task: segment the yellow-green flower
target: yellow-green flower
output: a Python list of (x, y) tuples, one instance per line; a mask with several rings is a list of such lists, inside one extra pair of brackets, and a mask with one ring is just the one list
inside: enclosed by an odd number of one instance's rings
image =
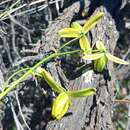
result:
[(38, 67), (35, 72), (40, 76), (43, 77), (50, 87), (55, 91), (59, 93), (66, 91), (63, 87), (52, 78), (51, 74), (44, 69), (40, 67)]
[(94, 70), (98, 72), (100, 72), (104, 70), (107, 66), (108, 60), (107, 56), (105, 55), (106, 51), (107, 51), (104, 45), (101, 41), (97, 41), (95, 47), (95, 49), (100, 50), (104, 53), (102, 56), (103, 57), (98, 58), (100, 59), (94, 60)]
[(59, 31), (59, 35), (62, 37), (69, 38), (79, 38), (79, 41), (80, 47), (83, 51), (87, 53), (91, 51), (91, 47), (87, 37), (86, 38), (86, 33), (90, 31), (98, 22), (104, 15), (104, 14), (105, 13), (101, 12), (97, 14), (88, 20), (86, 24), (85, 23), (83, 27), (78, 23), (76, 22), (72, 23), (71, 27), (69, 28), (65, 28)]
[(56, 117), (57, 120), (58, 118), (58, 120), (62, 118), (68, 110), (71, 104), (71, 101), (69, 96), (67, 96), (69, 95), (64, 92), (63, 92), (61, 93), (60, 93), (56, 99), (54, 101), (52, 109), (52, 116)]
[(95, 45), (95, 50), (96, 48), (98, 52), (97, 53), (89, 54), (85, 54), (83, 57), (83, 59), (92, 60), (94, 60), (94, 70), (98, 72), (102, 72), (107, 66), (108, 60), (110, 60), (116, 63), (121, 64), (128, 65), (129, 63), (121, 59), (110, 54), (105, 47), (103, 42), (99, 40), (98, 40)]
[(55, 81), (51, 75), (44, 69), (40, 67), (39, 66), (36, 70), (36, 74), (41, 77), (43, 77), (48, 84), (55, 92), (59, 93), (58, 97), (55, 99), (53, 104), (52, 111), (52, 116), (57, 117), (55, 118), (59, 120), (60, 119), (61, 119), (68, 110), (71, 104), (72, 104), (71, 102), (71, 98), (77, 98), (90, 96), (95, 94), (96, 93), (96, 89), (92, 87), (91, 88), (87, 88), (79, 90), (71, 91), (65, 89)]

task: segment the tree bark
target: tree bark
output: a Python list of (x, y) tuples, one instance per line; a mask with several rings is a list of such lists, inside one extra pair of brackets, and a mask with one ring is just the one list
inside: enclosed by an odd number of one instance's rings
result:
[[(109, 130), (113, 129), (112, 119), (112, 110), (114, 91), (113, 82), (114, 84), (114, 79), (109, 80), (105, 78), (106, 77), (101, 74), (96, 74), (92, 71), (94, 70), (89, 70), (81, 75), (81, 76), (76, 78), (73, 80), (69, 80), (69, 89), (75, 90), (80, 89), (87, 87), (94, 86), (97, 90), (97, 92), (95, 96), (87, 97), (89, 98), (75, 99), (73, 102), (73, 104), (69, 112), (73, 113), (72, 114), (64, 117), (59, 121), (53, 120), (55, 121), (49, 121), (46, 127), (46, 130)], [(91, 40), (92, 47), (98, 39), (102, 39), (104, 41), (105, 45), (110, 52), (113, 53), (116, 43), (118, 39), (118, 33), (116, 29), (115, 22), (110, 14), (107, 9), (103, 6), (96, 7), (95, 10), (91, 11), (91, 5), (90, 7), (91, 2), (89, 1), (86, 5), (85, 9), (88, 10), (89, 13), (85, 20), (86, 20), (93, 16), (98, 12), (102, 11), (106, 14), (104, 18), (101, 21), (88, 35), (90, 42)], [(65, 10), (66, 14), (60, 17), (54, 22), (50, 24), (48, 28), (49, 30), (50, 31), (46, 32), (47, 39), (47, 43), (53, 43), (53, 45), (57, 45), (59, 40), (59, 36), (55, 33), (52, 37), (52, 31), (57, 32), (62, 28), (67, 27), (68, 27), (72, 18), (76, 8), (79, 3), (75, 3), (67, 9)], [(113, 70), (113, 65), (110, 61), (108, 68), (110, 75), (114, 75), (110, 72)], [(54, 31), (54, 29), (58, 29), (56, 30)]]

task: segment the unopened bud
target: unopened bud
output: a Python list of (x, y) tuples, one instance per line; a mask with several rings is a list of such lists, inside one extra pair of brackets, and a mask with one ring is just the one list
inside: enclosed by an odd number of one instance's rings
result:
[(106, 49), (103, 42), (99, 40), (96, 42), (95, 48), (104, 52), (104, 56), (103, 56), (100, 58), (94, 61), (94, 70), (98, 72), (102, 72), (106, 67), (108, 62), (108, 59), (105, 54), (106, 50)]
[(56, 117), (57, 120), (58, 118), (58, 120), (62, 118), (69, 108), (71, 104), (71, 101), (68, 95), (64, 92), (60, 93), (59, 95), (54, 101), (52, 109), (52, 116)]

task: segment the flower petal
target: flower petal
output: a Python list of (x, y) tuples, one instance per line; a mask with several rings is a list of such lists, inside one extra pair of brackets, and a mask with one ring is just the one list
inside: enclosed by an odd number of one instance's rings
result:
[(106, 53), (106, 57), (110, 60), (116, 63), (121, 64), (128, 65), (129, 63), (117, 57), (110, 54), (111, 53)]
[(63, 92), (61, 93), (60, 93), (56, 99), (54, 101), (52, 109), (52, 116), (56, 117), (57, 120), (60, 120), (65, 114), (68, 110), (71, 104), (71, 101), (67, 93)]
[(75, 97), (85, 97), (93, 95), (96, 93), (96, 89), (94, 88), (87, 88), (83, 89), (75, 91), (69, 91), (66, 93), (70, 96)]
[(88, 22), (86, 22), (86, 23), (83, 27), (84, 32), (86, 33), (92, 29), (99, 21), (105, 14), (102, 12), (101, 12), (97, 14), (88, 20)]
[(104, 56), (96, 60), (94, 60), (94, 70), (98, 72), (101, 72), (107, 67), (108, 59), (104, 54)]
[(79, 41), (80, 45), (80, 48), (85, 52), (92, 50), (91, 49), (91, 47), (87, 37), (85, 35), (81, 37)]
[(104, 53), (95, 53), (93, 54), (86, 54), (81, 58), (88, 60), (96, 60), (104, 56)]
[(59, 93), (67, 91), (65, 89), (52, 78), (51, 74), (44, 69), (40, 67), (39, 66), (36, 70), (36, 74), (37, 73), (41, 75), (41, 77), (43, 77), (50, 87), (55, 91)]
[(105, 51), (106, 53), (106, 47), (105, 47), (103, 42), (101, 40), (97, 40), (99, 41), (96, 41), (96, 46), (95, 44), (96, 49)]
[(59, 35), (62, 37), (69, 38), (73, 38), (80, 37), (80, 33), (78, 29), (72, 28), (63, 28), (65, 29), (61, 29), (59, 32)]
[(82, 26), (77, 22), (73, 22), (71, 25), (71, 27), (79, 30), (79, 31), (82, 30)]

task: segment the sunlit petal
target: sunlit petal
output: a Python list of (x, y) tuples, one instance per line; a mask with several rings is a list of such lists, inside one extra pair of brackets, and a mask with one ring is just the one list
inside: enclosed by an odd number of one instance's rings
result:
[(73, 22), (71, 25), (71, 27), (79, 30), (79, 31), (82, 30), (82, 26), (77, 22)]
[(85, 52), (86, 50), (86, 52), (91, 50), (91, 47), (87, 37), (85, 35), (81, 37), (79, 41), (80, 45), (80, 48)]
[(41, 77), (43, 77), (50, 87), (55, 91), (59, 93), (62, 92), (66, 91), (62, 86), (55, 81), (49, 72), (48, 72), (44, 69), (40, 67), (39, 66), (36, 70), (36, 74), (37, 73), (41, 75)]
[(61, 93), (60, 93), (56, 99), (54, 101), (52, 109), (52, 116), (56, 117), (56, 119), (60, 120), (65, 114), (68, 110), (71, 104), (71, 101), (68, 95), (69, 94), (67, 94), (63, 92)]
[(61, 37), (70, 38), (75, 38), (80, 37), (80, 33), (78, 29), (72, 28), (65, 28), (63, 30), (62, 28), (59, 32), (59, 34)]
[(92, 29), (101, 19), (105, 14), (102, 12), (101, 12), (97, 14), (96, 15), (89, 19), (83, 27), (83, 31), (86, 33)]
[(112, 61), (116, 63), (121, 64), (128, 65), (129, 63), (128, 62), (121, 59), (117, 57), (110, 54), (111, 53), (106, 53), (107, 58)]
[(75, 91), (69, 91), (66, 93), (70, 96), (75, 97), (85, 97), (93, 95), (96, 93), (96, 89), (94, 88), (87, 88), (83, 89)]
[(81, 58), (88, 60), (96, 60), (104, 56), (104, 53), (96, 53), (94, 54), (86, 54)]

